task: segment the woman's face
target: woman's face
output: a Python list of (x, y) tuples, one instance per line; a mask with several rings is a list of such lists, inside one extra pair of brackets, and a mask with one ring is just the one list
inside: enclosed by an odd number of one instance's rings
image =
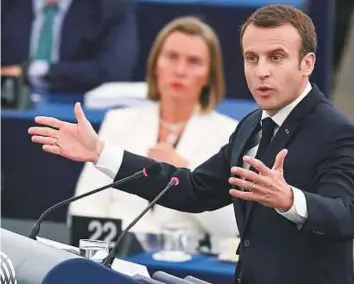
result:
[(194, 104), (198, 103), (202, 87), (208, 84), (210, 60), (208, 46), (200, 36), (189, 35), (181, 32), (172, 32), (165, 40), (161, 48), (160, 54), (157, 59), (156, 70), (157, 86), (162, 100), (170, 100), (178, 103), (182, 103)]

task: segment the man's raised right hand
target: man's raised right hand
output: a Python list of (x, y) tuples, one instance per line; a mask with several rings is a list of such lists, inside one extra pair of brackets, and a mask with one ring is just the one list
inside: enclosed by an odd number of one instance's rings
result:
[(82, 162), (91, 162), (96, 163), (103, 149), (104, 143), (100, 139), (90, 123), (87, 119), (81, 107), (80, 103), (76, 103), (74, 110), (77, 123), (71, 123), (51, 117), (42, 116), (38, 116), (34, 119), (36, 123), (43, 126), (36, 126), (28, 128), (28, 133), (32, 136), (31, 140), (35, 143), (41, 144), (44, 151), (54, 154), (59, 155), (72, 160)]

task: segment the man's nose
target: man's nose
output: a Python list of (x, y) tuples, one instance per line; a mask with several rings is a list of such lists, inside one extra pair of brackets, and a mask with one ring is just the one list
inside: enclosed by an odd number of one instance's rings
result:
[(258, 62), (256, 69), (256, 75), (260, 78), (265, 78), (270, 76), (270, 65), (266, 60), (260, 59)]

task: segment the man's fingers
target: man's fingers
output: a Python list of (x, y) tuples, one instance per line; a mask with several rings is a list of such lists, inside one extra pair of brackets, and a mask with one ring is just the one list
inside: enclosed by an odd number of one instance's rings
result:
[(250, 166), (254, 168), (261, 174), (267, 175), (268, 174), (271, 172), (271, 169), (270, 169), (261, 161), (257, 159), (250, 156), (244, 156), (243, 158), (244, 162), (245, 162), (250, 165)]
[(281, 170), (282, 172), (284, 165), (284, 161), (287, 155), (288, 151), (287, 149), (282, 149), (277, 155), (275, 159), (275, 161), (272, 169), (275, 170)]
[(257, 201), (257, 195), (252, 192), (244, 192), (239, 190), (231, 189), (230, 188), (229, 193), (230, 195), (236, 198), (242, 199), (244, 200)]
[(229, 179), (229, 183), (234, 186), (236, 186), (240, 188), (242, 188), (246, 190), (251, 191), (257, 190), (257, 183), (248, 181), (238, 178), (234, 177), (230, 177)]
[(32, 142), (40, 144), (49, 145), (53, 145), (55, 141), (54, 139), (56, 139), (51, 137), (37, 136), (32, 136), (31, 138)]
[(77, 120), (78, 124), (83, 124), (88, 122), (88, 121), (83, 111), (80, 103), (78, 101), (75, 105), (74, 112), (75, 112), (75, 116)]
[(30, 127), (28, 131), (29, 134), (34, 135), (41, 136), (52, 137), (56, 137), (57, 135), (57, 130), (54, 129), (49, 127)]
[(249, 170), (239, 167), (232, 167), (231, 169), (231, 173), (237, 175), (237, 176), (245, 178), (247, 180), (254, 181), (258, 183), (262, 183), (262, 179), (265, 177), (259, 175), (253, 171)]
[(43, 145), (42, 148), (45, 152), (51, 153), (53, 154), (60, 155), (60, 147), (59, 147), (55, 145)]
[(59, 129), (62, 123), (63, 122), (55, 118), (51, 117), (42, 116), (38, 116), (36, 117), (35, 118), (35, 122), (38, 124), (44, 125)]

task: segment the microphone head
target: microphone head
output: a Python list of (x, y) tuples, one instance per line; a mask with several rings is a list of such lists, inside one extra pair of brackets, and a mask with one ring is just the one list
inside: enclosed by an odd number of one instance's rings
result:
[(176, 177), (172, 177), (170, 182), (174, 184), (174, 185), (178, 185), (179, 183), (179, 179)]
[(146, 177), (150, 177), (158, 175), (162, 170), (161, 164), (159, 163), (155, 163), (143, 169), (143, 175)]

